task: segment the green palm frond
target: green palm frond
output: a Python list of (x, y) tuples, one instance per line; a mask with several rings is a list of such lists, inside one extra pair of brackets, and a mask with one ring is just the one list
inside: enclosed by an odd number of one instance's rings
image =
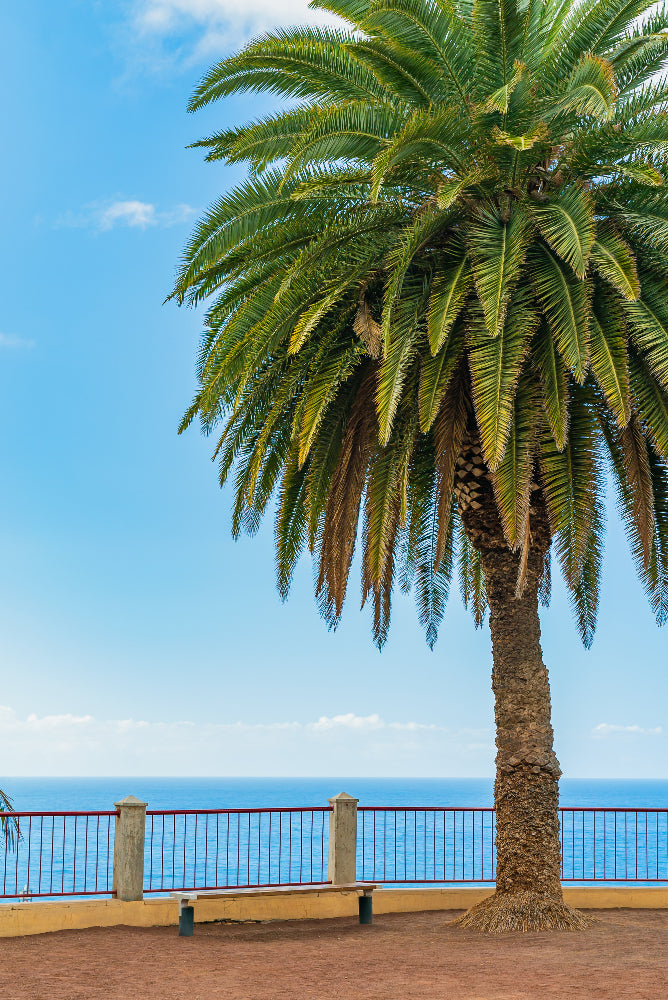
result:
[(602, 121), (610, 120), (614, 114), (618, 95), (613, 66), (605, 59), (599, 56), (588, 54), (582, 57), (575, 66), (567, 82), (564, 95), (548, 102), (544, 112), (547, 119), (562, 116), (569, 112), (590, 116)]
[(588, 649), (592, 644), (596, 627), (599, 603), (604, 547), (605, 513), (602, 502), (598, 499), (592, 506), (590, 517), (590, 528), (583, 555), (580, 574), (570, 591), (571, 601), (575, 612), (577, 627), (584, 646)]
[(472, 82), (472, 71), (475, 65), (471, 45), (462, 45), (462, 40), (470, 30), (466, 20), (457, 15), (454, 4), (440, 3), (425, 3), (420, 0), (381, 0), (370, 5), (367, 14), (359, 24), (363, 31), (381, 38), (388, 38), (415, 53), (419, 53), (436, 64), (445, 90), (444, 99), (455, 98), (466, 106), (469, 88)]
[(634, 417), (627, 427), (619, 431), (606, 420), (602, 420), (602, 427), (608, 444), (610, 463), (617, 486), (619, 509), (629, 542), (630, 549), (640, 577), (649, 594), (662, 585), (662, 581), (656, 577), (657, 564), (655, 548), (656, 528), (654, 501), (653, 462), (654, 456), (645, 439), (638, 421)]
[(468, 373), (462, 360), (453, 378), (434, 423), (433, 435), (435, 451), (437, 520), (435, 549), (433, 555), (435, 571), (441, 565), (451, 543), (451, 524), (447, 514), (454, 502), (453, 492), (455, 479), (456, 465), (460, 455), (470, 415), (470, 390)]
[(547, 248), (538, 244), (533, 247), (530, 259), (531, 274), (537, 297), (557, 348), (568, 368), (579, 383), (584, 380), (589, 357), (589, 337), (591, 286), (588, 282), (580, 280), (566, 270)]
[(668, 461), (668, 393), (656, 380), (644, 360), (632, 353), (629, 358), (630, 386), (634, 408), (645, 434), (658, 454), (664, 461)]
[(586, 189), (574, 185), (561, 190), (558, 197), (543, 206), (534, 209), (533, 214), (543, 236), (555, 252), (572, 267), (579, 279), (584, 277), (595, 236), (594, 202)]
[(413, 367), (417, 359), (420, 339), (424, 339), (424, 333), (420, 326), (428, 293), (428, 289), (418, 275), (411, 283), (404, 288), (404, 294), (395, 307), (391, 323), (385, 339), (385, 348), (379, 374), (377, 394), (376, 398), (379, 421), (380, 440), (382, 444), (387, 444), (391, 434), (395, 415), (397, 411), (409, 370)]
[(468, 230), (467, 239), (478, 296), (482, 306), (488, 331), (495, 338), (503, 329), (506, 312), (513, 288), (519, 277), (529, 244), (530, 234), (530, 225), (526, 214), (519, 210), (507, 221), (491, 210), (483, 208)]
[(540, 380), (543, 403), (552, 434), (558, 450), (563, 449), (568, 437), (569, 403), (570, 397), (565, 367), (547, 324), (543, 323), (536, 338), (532, 355)]
[(464, 606), (472, 612), (476, 628), (482, 627), (487, 609), (487, 605), (483, 571), (480, 559), (480, 554), (473, 546), (467, 537), (465, 531), (460, 527), (457, 540), (459, 556), (459, 568), (460, 588)]
[(387, 179), (407, 164), (426, 161), (441, 171), (454, 171), (465, 175), (470, 153), (464, 151), (461, 139), (469, 135), (467, 124), (462, 118), (461, 110), (455, 106), (446, 106), (435, 111), (431, 109), (414, 111), (401, 129), (397, 129), (395, 135), (383, 144), (375, 157), (373, 168), (372, 198), (376, 198)]
[(612, 228), (609, 227), (598, 234), (591, 250), (591, 258), (593, 266), (600, 275), (612, 285), (616, 287), (625, 298), (634, 301), (640, 297), (640, 286), (633, 254), (629, 246)]
[(529, 346), (530, 339), (540, 320), (539, 314), (520, 298), (513, 303), (501, 336), (492, 337), (482, 323), (480, 316), (471, 315), (469, 359), (477, 421), (486, 460), (492, 472), (497, 468), (504, 454), (513, 421), (515, 391)]
[(641, 300), (624, 303), (625, 312), (629, 323), (632, 339), (644, 357), (650, 369), (663, 388), (668, 390), (668, 303), (662, 281), (648, 277), (643, 280), (643, 294)]
[(451, 332), (445, 344), (435, 356), (422, 357), (419, 391), (420, 427), (424, 433), (430, 429), (440, 408), (446, 389), (455, 370), (461, 361), (464, 351), (464, 326), (460, 323)]
[(307, 514), (304, 502), (308, 469), (300, 468), (295, 456), (286, 467), (281, 484), (275, 530), (276, 546), (277, 584), (282, 598), (286, 599), (288, 594), (295, 566), (304, 547), (307, 537)]
[(624, 476), (630, 503), (631, 521), (632, 529), (637, 540), (637, 552), (642, 554), (643, 569), (648, 569), (650, 564), (654, 529), (654, 512), (653, 495), (649, 457), (649, 449), (638, 420), (634, 417), (620, 432), (618, 437)]
[(437, 65), (430, 59), (403, 46), (384, 39), (366, 38), (350, 44), (349, 50), (356, 59), (371, 69), (378, 78), (397, 99), (410, 105), (427, 107), (437, 102), (442, 89)]
[(4, 838), (4, 842), (5, 850), (12, 850), (22, 838), (18, 818), (14, 816), (8, 816), (7, 813), (13, 813), (15, 809), (12, 799), (4, 791), (0, 790), (0, 824)]
[(185, 246), (171, 296), (180, 304), (206, 305), (194, 396), (179, 429), (197, 420), (213, 440), (220, 482), (233, 490), (232, 532), (255, 532), (275, 500), (276, 578), (285, 598), (299, 558), (308, 550), (314, 560), (316, 601), (329, 626), (337, 626), (360, 540), (363, 598), (372, 604), (373, 635), (380, 646), (388, 633), (394, 586), (413, 591), (428, 643), (434, 645), (455, 571), (477, 625), (485, 620), (484, 537), (491, 530), (517, 566), (516, 596), (530, 583), (546, 602), (551, 588), (550, 551), (533, 550), (542, 523), (568, 588), (581, 640), (591, 644), (597, 617), (606, 515), (605, 456), (613, 470), (632, 555), (658, 622), (668, 619), (668, 14), (641, 0), (316, 0), (311, 4), (341, 18), (340, 25), (270, 31), (210, 69), (192, 96), (191, 111), (238, 93), (275, 94), (279, 106), (247, 123), (226, 123), (195, 144), (210, 161), (247, 165), (249, 175), (207, 209)]
[(355, 60), (345, 47), (354, 37), (345, 31), (323, 28), (297, 29), (278, 31), (251, 42), (242, 52), (215, 65), (204, 77), (192, 96), (187, 110), (195, 111), (222, 97), (249, 91), (271, 92), (285, 97), (314, 98), (336, 95), (339, 100), (373, 100), (383, 96), (383, 87), (372, 72)]
[(493, 91), (506, 84), (512, 79), (514, 64), (519, 55), (522, 41), (522, 16), (520, 6), (515, 0), (476, 0), (473, 4), (473, 14), (472, 21), (479, 49), (477, 68), (480, 78), (479, 86)]
[(562, 450), (558, 450), (550, 434), (544, 434), (541, 440), (539, 454), (541, 481), (551, 523), (556, 551), (566, 581), (570, 588), (575, 587), (579, 581), (597, 501), (597, 495), (601, 480), (599, 432), (595, 416), (588, 405), (581, 388), (572, 396), (568, 442)]
[(516, 550), (524, 539), (529, 513), (535, 455), (536, 436), (539, 420), (539, 399), (534, 381), (526, 377), (520, 384), (515, 395), (513, 420), (506, 450), (492, 477), (497, 506), (501, 517), (509, 548)]
[(570, 4), (566, 15), (558, 26), (553, 38), (549, 53), (555, 69), (563, 72), (575, 64), (581, 53), (608, 53), (634, 24), (637, 18), (653, 5), (651, 0), (586, 0), (581, 4)]
[(649, 460), (652, 483), (655, 531), (649, 570), (644, 584), (658, 625), (664, 625), (668, 619), (668, 465), (650, 449)]
[(627, 343), (623, 314), (619, 305), (606, 290), (602, 289), (594, 300), (590, 331), (590, 362), (592, 373), (604, 394), (610, 408), (620, 426), (625, 427), (629, 421), (630, 413)]
[(615, 213), (615, 217), (634, 239), (642, 242), (662, 252), (668, 252), (668, 208), (663, 197), (647, 196), (641, 199), (636, 195), (630, 204), (620, 206)]
[(431, 288), (428, 317), (428, 331), (430, 347), (433, 355), (437, 355), (444, 343), (461, 312), (473, 282), (473, 276), (468, 259), (462, 250), (460, 259), (439, 261), (440, 268)]

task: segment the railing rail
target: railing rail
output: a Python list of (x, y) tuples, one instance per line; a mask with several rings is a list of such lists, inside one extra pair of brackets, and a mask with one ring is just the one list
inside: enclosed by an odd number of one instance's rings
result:
[(175, 889), (206, 889), (326, 883), (328, 838), (326, 818), (332, 807), (294, 808), (181, 810), (147, 810), (145, 861), (145, 892), (162, 892)]
[(562, 859), (562, 881), (591, 882), (668, 882), (668, 809), (635, 809), (606, 807), (585, 809), (561, 808), (560, 836)]
[[(395, 884), (492, 883), (496, 877), (495, 838), (495, 813), (493, 809), (445, 807), (377, 807), (359, 806), (357, 858), (359, 878)], [(668, 809), (636, 809), (608, 807), (562, 808), (560, 812), (560, 838), (562, 858), (562, 882), (668, 882)]]
[[(120, 898), (140, 898), (143, 874), (143, 893), (166, 893), (173, 890), (217, 889), (321, 884), (328, 881), (330, 822), (333, 815), (331, 805), (304, 808), (210, 809), (146, 810), (144, 855), (136, 851), (137, 895), (124, 895), (119, 881)], [(492, 808), (357, 806), (356, 827), (341, 826), (353, 862), (356, 848), (356, 878), (389, 884), (490, 884), (496, 879), (495, 813)], [(114, 895), (114, 849), (120, 859), (125, 849), (117, 825), (121, 820), (121, 809), (103, 811), (0, 812), (0, 899)], [(562, 807), (559, 814), (563, 882), (668, 884), (668, 808)], [(145, 804), (130, 799), (120, 802), (135, 811)]]
[(105, 895), (113, 895), (112, 880), (114, 833), (114, 822), (117, 815), (115, 811), (68, 811), (0, 813), (2, 821), (2, 855), (0, 859), (0, 899), (18, 898)]
[(495, 814), (493, 809), (441, 807), (358, 807), (358, 873), (362, 880), (376, 880), (391, 884), (478, 883), (493, 882), (495, 877), (494, 839), (495, 833)]

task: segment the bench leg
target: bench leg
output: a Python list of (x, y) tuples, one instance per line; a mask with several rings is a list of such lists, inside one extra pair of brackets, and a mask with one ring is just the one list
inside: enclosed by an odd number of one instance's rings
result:
[(193, 936), (194, 930), (194, 907), (191, 905), (182, 905), (179, 914), (179, 936)]
[(359, 920), (360, 924), (372, 924), (373, 920), (372, 901), (372, 894), (364, 894), (359, 896)]

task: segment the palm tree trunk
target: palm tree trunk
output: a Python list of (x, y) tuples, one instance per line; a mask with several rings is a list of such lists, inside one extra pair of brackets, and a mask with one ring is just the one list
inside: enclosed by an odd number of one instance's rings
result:
[(495, 792), (497, 869), (496, 892), (459, 919), (458, 924), (489, 932), (584, 928), (589, 920), (564, 903), (560, 879), (561, 857), (559, 835), (558, 782), (561, 772), (554, 752), (549, 682), (541, 651), (538, 594), (543, 561), (550, 545), (549, 521), (539, 489), (533, 495), (530, 519), (531, 534), (521, 594), (516, 593), (523, 555), (508, 548), (494, 500), (488, 471), (481, 472), (480, 448), (469, 442), (459, 476), (466, 480), (465, 467), (476, 466), (474, 507), (471, 502), (471, 490), (459, 493), (460, 510), (468, 538), (480, 554), (489, 609), (493, 652), (492, 686), (495, 697), (496, 741), (497, 746)]

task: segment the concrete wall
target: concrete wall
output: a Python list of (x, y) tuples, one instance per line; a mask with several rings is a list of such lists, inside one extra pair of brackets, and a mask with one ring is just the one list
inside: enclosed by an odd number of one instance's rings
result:
[[(141, 927), (177, 925), (177, 901), (163, 898), (151, 898), (140, 901), (126, 902), (118, 899), (0, 904), (0, 937), (19, 936), (71, 929), (125, 925)], [(219, 899), (203, 899), (195, 903), (195, 921), (200, 922), (219, 920), (277, 920), (352, 916), (357, 914), (357, 893), (314, 893), (287, 894), (246, 897), (230, 893)], [(489, 894), (493, 889), (459, 888), (400, 888), (377, 890), (374, 894), (374, 910), (375, 914), (429, 910), (453, 910), (466, 909)], [(563, 891), (566, 902), (581, 908), (668, 908), (668, 887), (586, 887), (566, 886)]]

